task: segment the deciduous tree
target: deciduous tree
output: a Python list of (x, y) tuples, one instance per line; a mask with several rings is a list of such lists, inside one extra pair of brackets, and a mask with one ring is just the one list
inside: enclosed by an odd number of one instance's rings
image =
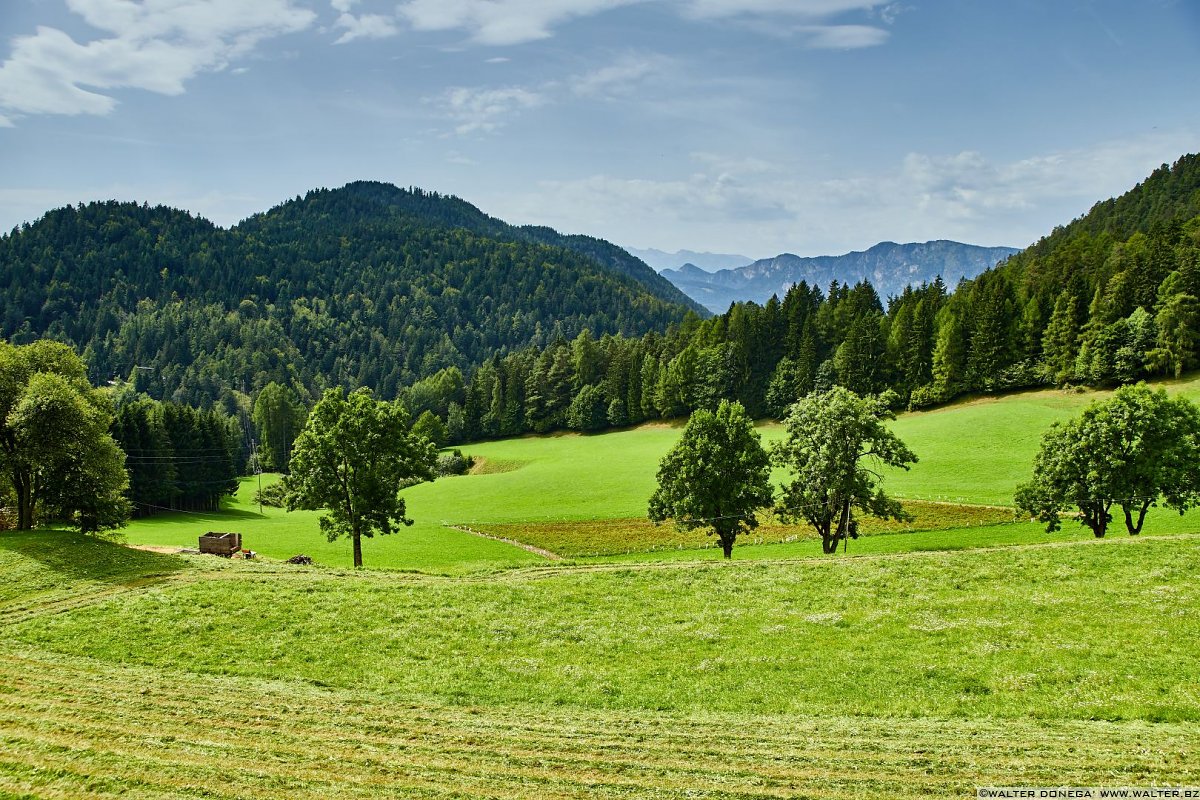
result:
[(433, 478), (435, 453), (433, 445), (410, 430), (409, 415), (402, 403), (376, 401), (368, 389), (358, 389), (346, 397), (340, 388), (327, 390), (310, 414), (306, 426), (294, 444), (287, 494), (287, 510), (306, 509), (327, 511), (319, 520), (320, 527), (331, 542), (345, 535), (352, 539), (354, 567), (362, 567), (361, 538), (392, 533), (397, 525), (411, 525), (413, 521), (405, 516), (405, 500), (399, 495), (402, 487)]
[(776, 464), (789, 468), (795, 477), (783, 487), (775, 510), (785, 520), (807, 520), (821, 537), (824, 554), (835, 553), (839, 543), (857, 535), (856, 509), (881, 518), (910, 520), (898, 501), (888, 497), (879, 486), (881, 477), (875, 467), (885, 465), (907, 469), (919, 459), (885, 424), (895, 418), (888, 396), (861, 396), (843, 387), (834, 387), (828, 391), (802, 399), (793, 405), (785, 421), (787, 436), (772, 449), (772, 458)]
[(1017, 507), (1046, 523), (1048, 532), (1061, 528), (1061, 513), (1072, 506), (1078, 509), (1077, 519), (1099, 538), (1105, 536), (1114, 504), (1122, 509), (1127, 530), (1132, 536), (1141, 532), (1149, 508), (1160, 503), (1181, 513), (1200, 502), (1200, 478), (1195, 465), (1200, 462), (1200, 410), (1184, 398), (1169, 398), (1164, 390), (1153, 391), (1144, 384), (1119, 388), (1109, 400), (1093, 403), (1077, 418), (1052, 426), (1044, 436), (1034, 463), (1032, 480), (1018, 487), (1015, 499)]
[(122, 495), (129, 483), (124, 468), (124, 455), (108, 432), (114, 414), (106, 396), (88, 384), (81, 360), (67, 345), (44, 340), (19, 347), (0, 342), (0, 462), (16, 497), (18, 529), (33, 528), (39, 509), (89, 532), (122, 526), (129, 517), (129, 504)]
[(657, 478), (659, 486), (649, 501), (649, 518), (657, 524), (672, 518), (681, 529), (710, 528), (720, 542), (725, 558), (729, 558), (738, 533), (758, 527), (756, 512), (770, 505), (769, 460), (751, 420), (739, 403), (722, 401), (715, 412), (700, 409), (692, 414), (679, 440), (661, 461)]

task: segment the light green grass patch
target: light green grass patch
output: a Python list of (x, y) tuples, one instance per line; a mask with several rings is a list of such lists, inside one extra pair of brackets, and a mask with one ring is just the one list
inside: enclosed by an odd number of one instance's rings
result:
[[(318, 528), (319, 512), (303, 511), (289, 512), (264, 505), (261, 516), (258, 505), (251, 500), (258, 485), (257, 478), (242, 478), (238, 495), (227, 500), (221, 513), (166, 513), (133, 521), (124, 533), (128, 541), (137, 544), (187, 547), (196, 547), (199, 536), (210, 530), (239, 532), (243, 537), (243, 546), (271, 558), (283, 560), (298, 554), (308, 555), (320, 563), (337, 567), (349, 567), (352, 562), (351, 543), (346, 538), (330, 543)], [(363, 545), (365, 566), (374, 568), (403, 569), (449, 574), (504, 568), (540, 562), (540, 557), (513, 546), (443, 527), (436, 518), (426, 514), (415, 514), (410, 507), (409, 517), (416, 517), (416, 523), (389, 535), (365, 539)], [(264, 486), (278, 480), (278, 475), (263, 475)]]
[(273, 574), (225, 574), (220, 581), (177, 582), (157, 592), (115, 597), (93, 606), (8, 627), (9, 640), (58, 653), (167, 669), (183, 664), (198, 672), (315, 683), (410, 701), (489, 706), (534, 705), (700, 712), (959, 718), (1002, 717), (1200, 721), (1200, 651), (1193, 646), (1200, 634), (1200, 537), (1158, 537), (1031, 547), (784, 562), (555, 568), (504, 573), (481, 581), (365, 573), (337, 576), (320, 571)]

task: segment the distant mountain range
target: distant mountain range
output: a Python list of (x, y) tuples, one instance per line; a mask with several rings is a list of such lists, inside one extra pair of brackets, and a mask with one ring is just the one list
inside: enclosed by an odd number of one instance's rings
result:
[(1009, 247), (984, 247), (943, 240), (902, 244), (882, 242), (864, 251), (858, 251), (839, 256), (801, 257), (787, 253), (739, 267), (709, 272), (694, 264), (686, 264), (677, 269), (664, 269), (660, 273), (690, 297), (716, 313), (724, 312), (732, 302), (749, 300), (764, 304), (773, 294), (782, 298), (789, 287), (803, 280), (825, 289), (833, 280), (853, 284), (865, 279), (870, 281), (882, 298), (901, 293), (906, 285), (930, 282), (940, 275), (951, 289), (962, 279), (974, 277), (1020, 250)]
[(674, 269), (689, 264), (709, 272), (746, 266), (753, 263), (755, 259), (741, 255), (681, 250), (671, 253), (655, 249), (642, 249), (626, 247), (627, 251), (647, 264), (655, 270), (660, 272), (667, 269)]

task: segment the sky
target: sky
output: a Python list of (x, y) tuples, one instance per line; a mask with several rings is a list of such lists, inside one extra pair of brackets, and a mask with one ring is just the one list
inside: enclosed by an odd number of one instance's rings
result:
[(809, 256), (864, 249), (877, 242), (941, 239), (1022, 247), (1200, 145), (1200, 0), (320, 0), (0, 0), (0, 230), (8, 230), (63, 205), (114, 198), (182, 207), (226, 227), (314, 188), (373, 179), (460, 196), (501, 220), (599, 236), (627, 247), (738, 253), (757, 258), (788, 252)]

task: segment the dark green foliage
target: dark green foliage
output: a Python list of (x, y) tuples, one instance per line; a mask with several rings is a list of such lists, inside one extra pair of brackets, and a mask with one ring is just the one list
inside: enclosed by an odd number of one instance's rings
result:
[(1152, 391), (1144, 384), (1119, 388), (1110, 399), (1092, 404), (1079, 417), (1050, 428), (1034, 461), (1033, 479), (1017, 488), (1015, 506), (1046, 523), (1048, 532), (1060, 529), (1062, 512), (1070, 506), (1078, 509), (1077, 519), (1099, 538), (1105, 536), (1114, 505), (1121, 507), (1128, 532), (1132, 535), (1140, 533), (1149, 508), (1160, 503), (1181, 513), (1200, 502), (1200, 410), (1184, 398), (1169, 398), (1164, 390)]
[(857, 536), (856, 510), (880, 519), (911, 520), (898, 501), (886, 496), (880, 487), (878, 466), (908, 468), (918, 458), (884, 423), (896, 418), (891, 408), (894, 399), (891, 395), (862, 397), (841, 386), (804, 398), (792, 406), (785, 421), (788, 436), (772, 449), (772, 461), (786, 468), (796, 477), (783, 487), (775, 511), (786, 521), (806, 521), (821, 536), (824, 553), (835, 553), (839, 544)]
[(403, 486), (434, 478), (435, 450), (429, 441), (411, 432), (409, 413), (401, 403), (376, 401), (368, 389), (359, 389), (346, 396), (341, 389), (329, 389), (311, 411), (305, 428), (294, 444), (291, 473), (287, 478), (287, 509), (324, 510), (319, 520), (321, 529), (331, 542), (345, 535), (352, 539), (354, 567), (362, 567), (361, 538), (392, 533), (396, 526), (413, 524), (405, 515), (405, 503), (399, 492)]
[(266, 470), (288, 472), (292, 443), (304, 426), (306, 411), (295, 391), (272, 381), (260, 391), (254, 403), (252, 418), (259, 434), (258, 451), (261, 467)]
[(113, 416), (110, 398), (88, 385), (81, 360), (65, 345), (45, 340), (17, 347), (0, 340), (0, 465), (6, 490), (16, 507), (16, 528), (30, 530), (42, 519), (61, 520), (89, 533), (123, 526), (129, 515), (129, 506), (123, 495), (128, 483), (123, 466), (124, 456), (108, 430)]
[(241, 423), (216, 409), (198, 410), (188, 406), (157, 401), (143, 396), (121, 406), (112, 425), (112, 434), (127, 455), (126, 466), (129, 476), (128, 495), (138, 517), (169, 510), (196, 511), (214, 511), (220, 508), (221, 499), (238, 491), (238, 476), (245, 472), (245, 432)]
[(158, 370), (139, 377), (138, 389), (160, 398), (206, 406), (236, 388), (253, 394), (272, 382), (300, 389), (307, 403), (329, 385), (367, 386), (390, 398), (406, 385), (450, 367), (466, 371), (493, 354), (531, 345), (543, 346), (583, 331), (639, 335), (678, 320), (694, 305), (642, 263), (602, 242), (510, 227), (455, 198), (374, 183), (355, 183), (338, 190), (317, 190), (225, 230), (177, 210), (112, 202), (60, 209), (0, 239), (0, 288), (5, 298), (0, 335), (21, 343), (45, 336), (69, 342), (85, 353), (94, 381), (133, 374), (135, 365)]
[[(893, 389), (910, 408), (926, 407), (968, 393), (1067, 383), (1118, 385), (1157, 375), (1178, 375), (1200, 363), (1200, 155), (1186, 155), (1125, 195), (1096, 205), (1090, 213), (949, 293), (940, 278), (882, 301), (870, 284), (831, 283), (825, 291), (801, 282), (763, 305), (747, 301), (707, 320), (649, 294), (628, 276), (647, 281), (639, 265), (605, 242), (534, 228), (511, 228), (454, 198), (366, 183), (308, 194), (226, 231), (170, 210), (110, 204), (58, 211), (0, 241), (0, 258), (18, 266), (2, 276), (11, 290), (3, 325), (21, 337), (41, 330), (83, 344), (95, 376), (129, 375), (137, 390), (184, 400), (214, 399), (230, 412), (275, 381), (308, 402), (327, 386), (368, 386), (384, 397), (399, 397), (418, 416), (427, 411), (445, 422), (447, 443), (562, 429), (593, 430), (685, 415), (736, 399), (751, 416), (782, 415), (796, 399), (840, 385), (863, 394)], [(276, 464), (275, 446), (267, 446), (263, 459)]]
[(751, 421), (740, 404), (722, 401), (714, 413), (701, 409), (691, 416), (679, 440), (661, 461), (657, 479), (658, 487), (649, 502), (649, 518), (656, 524), (672, 518), (681, 529), (709, 528), (716, 533), (726, 558), (730, 558), (737, 534), (758, 527), (757, 512), (771, 504), (770, 462)]
[(277, 481), (255, 491), (254, 498), (254, 502), (262, 505), (277, 508), (284, 508), (286, 505), (286, 484), (282, 481)]

